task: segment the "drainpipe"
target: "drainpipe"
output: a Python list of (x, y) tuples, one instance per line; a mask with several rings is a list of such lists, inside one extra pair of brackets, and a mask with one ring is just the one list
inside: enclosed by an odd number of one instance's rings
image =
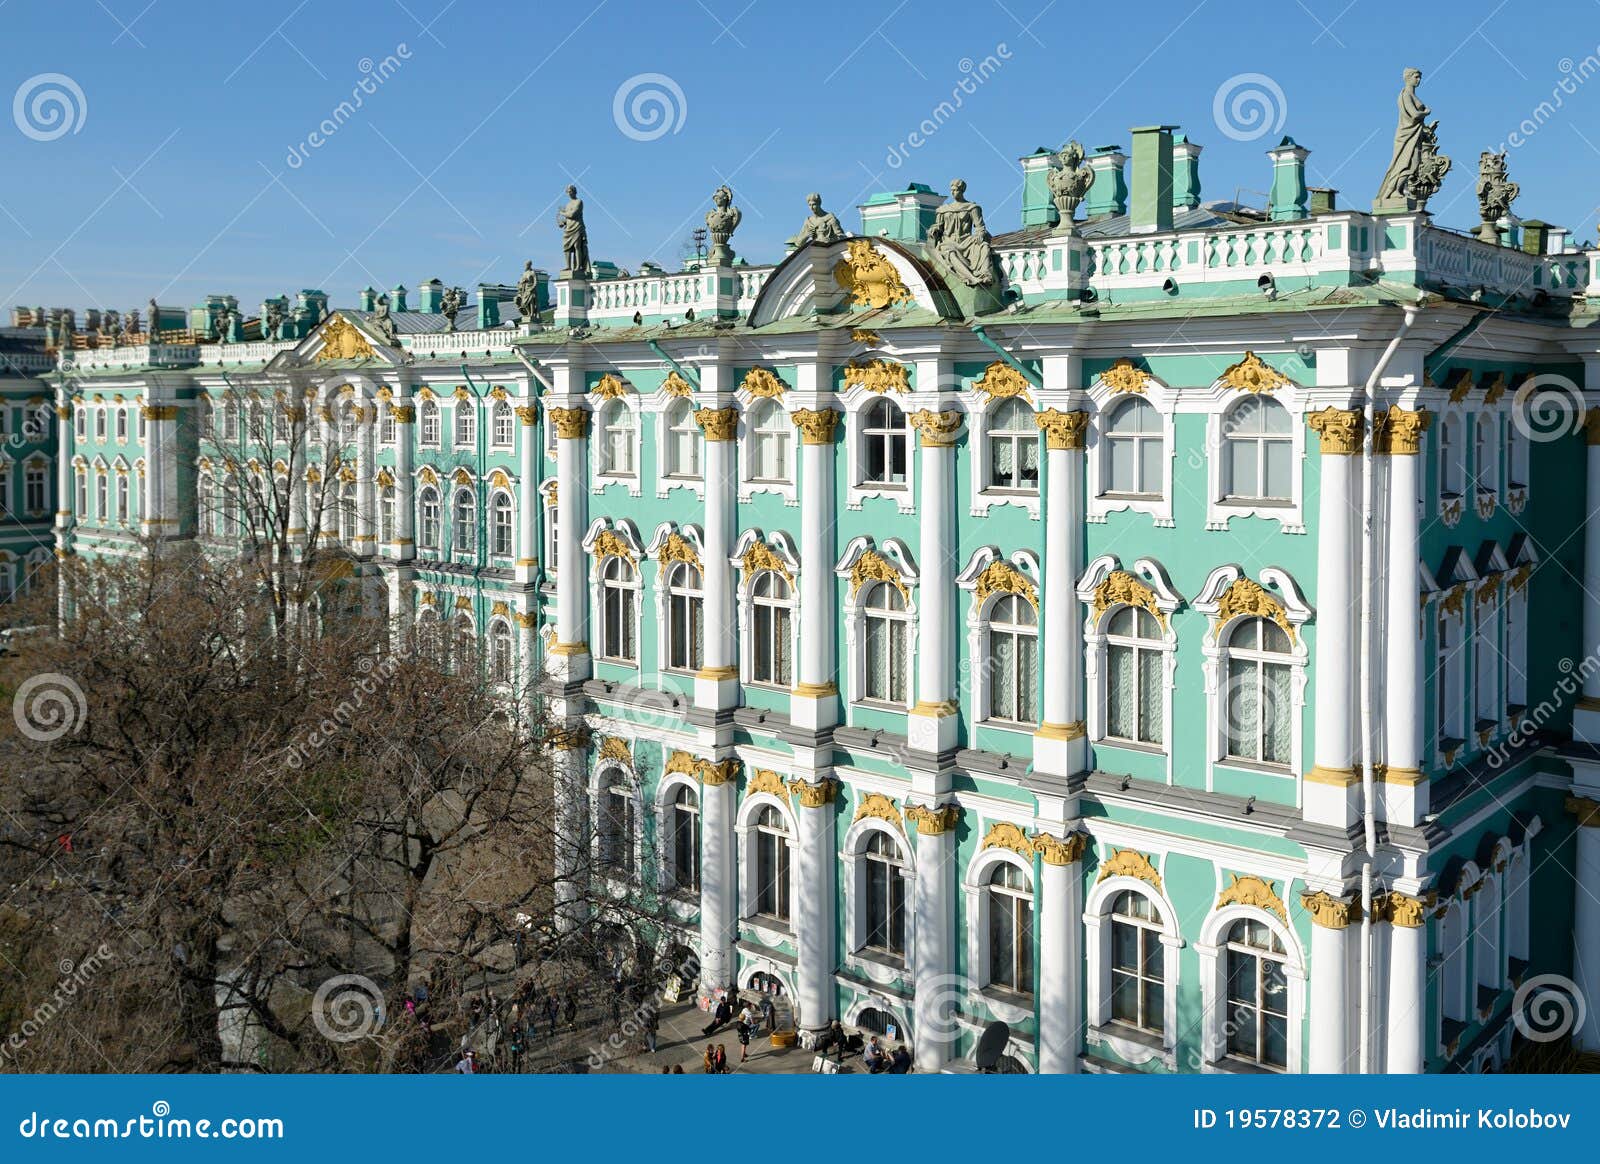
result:
[(1363, 387), (1364, 425), (1369, 438), (1362, 441), (1362, 515), (1360, 667), (1361, 729), (1358, 744), (1358, 760), (1362, 777), (1362, 809), (1365, 858), (1362, 868), (1360, 953), (1361, 971), (1361, 993), (1359, 1001), (1359, 1073), (1371, 1073), (1371, 1018), (1375, 1005), (1372, 920), (1373, 876), (1376, 848), (1375, 795), (1373, 743), (1373, 703), (1376, 691), (1372, 669), (1373, 641), (1373, 603), (1375, 526), (1373, 510), (1374, 480), (1373, 434), (1375, 418), (1374, 393), (1394, 354), (1417, 318), (1418, 306), (1406, 306), (1401, 326), (1384, 350)]
[[(543, 586), (547, 577), (549, 546), (544, 543), (546, 525), (542, 511), (544, 503), (542, 497), (543, 471), (546, 445), (544, 436), (545, 408), (535, 406), (534, 420), (529, 437), (536, 443), (533, 461), (535, 472), (531, 497), (523, 502), (542, 508), (534, 523), (538, 545), (537, 559), (538, 565), (534, 581), (534, 613), (539, 612)], [(548, 392), (554, 392), (553, 383), (536, 362), (526, 355), (520, 346), (513, 345), (512, 351), (527, 370), (533, 380)], [(541, 673), (545, 664), (543, 636), (535, 634), (535, 673)]]
[(1425, 372), (1430, 376), (1434, 375), (1447, 357), (1479, 328), (1493, 313), (1487, 310), (1481, 310), (1429, 355), (1425, 361)]
[[(475, 453), (475, 512), (476, 532), (473, 575), (477, 607), (474, 611), (475, 622), (481, 618), (480, 611), (483, 598), (482, 573), (488, 556), (487, 539), (487, 494), (484, 481), (486, 467), (485, 430), (493, 418), (479, 415), (474, 417)], [(458, 366), (474, 398), (474, 406), (488, 398), (488, 391), (472, 378), (465, 362)]]
[(1041, 374), (1027, 367), (988, 335), (984, 325), (980, 324), (973, 324), (970, 329), (979, 341), (996, 353), (1004, 362), (1022, 374), (1034, 388), (1043, 388), (1043, 379)]
[(682, 366), (663, 349), (655, 339), (647, 339), (647, 344), (656, 355), (667, 363), (681, 376), (689, 383), (696, 392), (700, 391), (700, 383), (697, 375)]

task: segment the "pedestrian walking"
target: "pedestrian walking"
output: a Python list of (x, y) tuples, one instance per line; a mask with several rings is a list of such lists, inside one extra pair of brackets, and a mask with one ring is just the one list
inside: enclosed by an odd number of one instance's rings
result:
[(571, 1029), (576, 1030), (576, 1020), (578, 1008), (575, 998), (569, 993), (566, 998), (564, 1010), (567, 1023)]
[(474, 1053), (470, 1048), (463, 1052), (461, 1057), (455, 1066), (455, 1071), (463, 1075), (476, 1073), (475, 1058)]
[(776, 1030), (776, 1015), (774, 1003), (770, 997), (764, 997), (761, 1004), (761, 1011), (763, 1023), (766, 1033), (771, 1034)]
[(654, 1054), (657, 1050), (659, 1026), (659, 1012), (652, 1007), (646, 1012), (644, 1020), (644, 1035), (647, 1048), (650, 1053)]
[(736, 1028), (736, 1032), (741, 1048), (740, 1062), (744, 1063), (747, 1059), (752, 1030), (749, 1011), (747, 1009), (742, 1012)]
[(553, 1039), (557, 1032), (557, 1024), (559, 1013), (559, 1004), (553, 990), (547, 1000), (546, 1012), (548, 1017), (549, 1035)]

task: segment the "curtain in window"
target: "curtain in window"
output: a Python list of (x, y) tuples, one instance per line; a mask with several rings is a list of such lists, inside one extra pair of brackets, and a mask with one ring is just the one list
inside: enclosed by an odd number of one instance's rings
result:
[(1135, 704), (1135, 653), (1132, 647), (1113, 645), (1108, 649), (1108, 715), (1107, 734), (1122, 739), (1136, 739)]
[(1269, 717), (1264, 733), (1264, 762), (1284, 764), (1290, 761), (1291, 733), (1290, 676), (1288, 666), (1267, 663), (1264, 668), (1266, 712)]
[(1227, 697), (1228, 754), (1253, 759), (1258, 757), (1258, 744), (1259, 700), (1257, 686), (1257, 664), (1247, 660), (1229, 659)]
[(992, 638), (993, 668), (993, 691), (991, 699), (991, 714), (997, 718), (1012, 719), (1017, 718), (1016, 657), (1016, 638), (1009, 634), (994, 634)]
[(1139, 656), (1139, 693), (1140, 739), (1147, 743), (1158, 745), (1163, 744), (1162, 657), (1155, 651), (1140, 651)]

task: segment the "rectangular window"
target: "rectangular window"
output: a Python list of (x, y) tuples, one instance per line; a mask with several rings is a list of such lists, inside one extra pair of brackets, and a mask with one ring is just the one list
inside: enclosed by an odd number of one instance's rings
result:
[(46, 470), (39, 466), (29, 466), (25, 472), (25, 507), (29, 513), (37, 514), (45, 512), (47, 508), (46, 491)]

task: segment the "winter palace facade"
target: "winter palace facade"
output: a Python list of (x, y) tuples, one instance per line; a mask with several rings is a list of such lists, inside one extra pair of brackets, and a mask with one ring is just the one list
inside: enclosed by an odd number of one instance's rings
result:
[[(608, 893), (659, 901), (703, 988), (781, 990), (805, 1039), (835, 1017), (909, 1041), (921, 1070), (957, 1069), (995, 1019), (1010, 1026), (1007, 1067), (1033, 1071), (1475, 1071), (1497, 1069), (1520, 1043), (1528, 990), (1554, 974), (1588, 996), (1578, 1046), (1600, 1051), (1600, 548), (1584, 520), (1600, 490), (1600, 424), (1583, 428), (1585, 402), (1600, 399), (1600, 252), (1578, 250), (1559, 229), (1505, 215), (1485, 238), (1438, 227), (1414, 197), (1355, 211), (1304, 185), (1305, 150), (1288, 139), (1269, 153), (1273, 196), (1265, 211), (1201, 199), (1197, 145), (1166, 127), (1146, 127), (1123, 149), (1026, 156), (1021, 225), (990, 235), (976, 203), (918, 185), (869, 198), (848, 231), (818, 204), (780, 263), (745, 263), (729, 244), (738, 213), (714, 200), (711, 255), (677, 272), (588, 262), (580, 217), (564, 272), (459, 295), (435, 281), (333, 308), (320, 290), (266, 303), (249, 319), (229, 297), (119, 322), (108, 340), (37, 312), (60, 366), (42, 377), (60, 416), (51, 486), (58, 554), (125, 553), (139, 536), (227, 545), (233, 516), (215, 450), (276, 387), (310, 384), (322, 431), (307, 451), (259, 448), (250, 464), (299, 497), (329, 446), (349, 453), (325, 532), (380, 609), (484, 637), (495, 678), (542, 693), (564, 796), (567, 868), (590, 864)], [(28, 450), (10, 450), (11, 507), (29, 511)]]

